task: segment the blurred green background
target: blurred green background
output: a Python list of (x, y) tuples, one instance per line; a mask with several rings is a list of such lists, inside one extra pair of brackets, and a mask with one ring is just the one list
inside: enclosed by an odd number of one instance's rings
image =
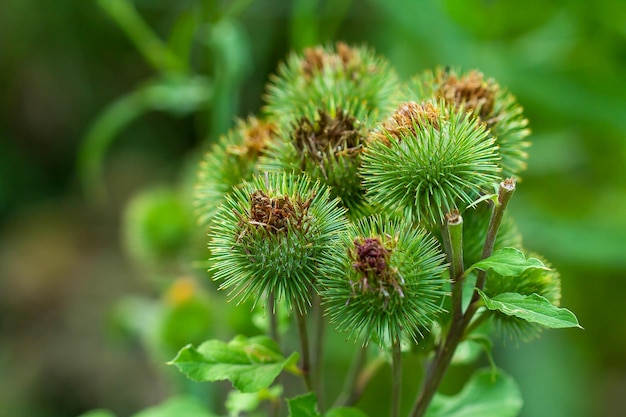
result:
[[(143, 190), (158, 186), (170, 193), (186, 193), (199, 154), (239, 117), (258, 112), (266, 80), (290, 49), (337, 40), (370, 45), (390, 60), (404, 78), (439, 64), (479, 69), (510, 89), (524, 106), (533, 131), (529, 167), (511, 204), (528, 248), (546, 256), (563, 275), (563, 304), (576, 313), (585, 330), (550, 331), (533, 343), (498, 347), (495, 360), (518, 380), (525, 398), (523, 417), (623, 416), (626, 390), (626, 329), (623, 306), (626, 295), (626, 12), (626, 2), (573, 0), (512, 2), (492, 0), (401, 1), (299, 0), (293, 2), (274, 0), (213, 1), (117, 0), (3, 0), (0, 4), (0, 416), (74, 416), (95, 407), (107, 407), (122, 417), (163, 399), (183, 384), (162, 365), (187, 339), (150, 353), (140, 339), (156, 338), (150, 320), (160, 316), (160, 328), (172, 344), (178, 330), (166, 322), (181, 322), (180, 299), (198, 298), (184, 308), (217, 311), (225, 307), (196, 286), (202, 279), (204, 248), (203, 233), (183, 222), (159, 233), (193, 241), (191, 253), (164, 253), (151, 271), (149, 259), (140, 266), (124, 248), (123, 228), (125, 208)], [(188, 207), (164, 204), (158, 208), (178, 218)], [(207, 323), (192, 323), (188, 332), (203, 336)], [(235, 315), (229, 318), (233, 327), (249, 325)]]

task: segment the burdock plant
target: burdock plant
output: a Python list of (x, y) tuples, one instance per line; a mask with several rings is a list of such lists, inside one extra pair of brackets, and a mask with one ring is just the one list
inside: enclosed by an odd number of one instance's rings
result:
[[(208, 227), (212, 278), (237, 303), (249, 300), (266, 308), (268, 336), (238, 336), (229, 343), (211, 339), (198, 347), (186, 345), (171, 362), (194, 381), (230, 380), (239, 394), (231, 396), (226, 405), (233, 416), (244, 410), (252, 413), (262, 399), (270, 400), (269, 416), (363, 416), (369, 413), (359, 401), (366, 385), (378, 375), (377, 371), (388, 359), (392, 367), (392, 394), (381, 392), (379, 402), (388, 404), (392, 416), (435, 417), (467, 415), (516, 416), (523, 402), (515, 382), (500, 369), (477, 370), (457, 395), (445, 396), (437, 393), (459, 346), (473, 341), (483, 346), (489, 355), (491, 333), (520, 341), (536, 336), (546, 328), (580, 327), (574, 315), (561, 307), (560, 276), (542, 257), (526, 251), (512, 217), (506, 210), (526, 163), (527, 122), (514, 96), (478, 71), (439, 69), (419, 74), (402, 87), (389, 63), (369, 49), (339, 43), (292, 53), (268, 84), (264, 115), (241, 122), (212, 148), (200, 166), (195, 200), (199, 221)], [(328, 332), (339, 332), (355, 351), (353, 364), (346, 373), (342, 391), (329, 401), (327, 396), (340, 385), (324, 375), (325, 360), (338, 346), (326, 346)], [(296, 347), (277, 325), (277, 309), (295, 316), (300, 342)], [(401, 380), (416, 392), (412, 407), (401, 402)], [(305, 379), (304, 389), (279, 376), (284, 371)], [(410, 356), (421, 357), (422, 361), (401, 361)], [(287, 407), (281, 406), (281, 392), (287, 397)]]

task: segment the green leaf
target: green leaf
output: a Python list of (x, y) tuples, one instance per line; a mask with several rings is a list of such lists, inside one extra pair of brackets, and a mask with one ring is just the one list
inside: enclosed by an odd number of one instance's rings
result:
[[(289, 413), (289, 417), (322, 417), (318, 410), (317, 403), (317, 397), (313, 392), (286, 400), (288, 405)], [(361, 410), (349, 407), (338, 407), (330, 410), (324, 414), (324, 417), (368, 417)]]
[(476, 263), (466, 270), (466, 274), (475, 269), (486, 271), (492, 271), (504, 276), (518, 276), (528, 269), (534, 268), (537, 269), (549, 269), (539, 259), (533, 258), (527, 258), (520, 250), (513, 248), (503, 248), (498, 250), (489, 257)]
[(205, 406), (198, 400), (189, 396), (180, 396), (178, 397), (174, 397), (156, 406), (148, 408), (133, 415), (133, 417), (170, 417), (174, 416), (179, 417), (215, 417), (215, 415), (207, 411)]
[(199, 382), (223, 380), (230, 380), (234, 387), (242, 392), (251, 393), (268, 387), (284, 368), (297, 374), (298, 370), (295, 366), (299, 356), (296, 352), (285, 359), (275, 342), (266, 336), (260, 336), (249, 338), (242, 336), (236, 336), (231, 342), (227, 343), (217, 340), (210, 340), (200, 345), (197, 349), (190, 345), (184, 346), (169, 364), (174, 365), (189, 378)]
[(91, 126), (85, 137), (79, 150), (78, 165), (79, 174), (84, 184), (85, 190), (99, 197), (104, 196), (104, 188), (101, 181), (102, 177), (103, 163), (106, 152), (123, 129), (133, 121), (149, 111), (160, 110), (176, 115), (186, 115), (202, 107), (212, 98), (212, 86), (209, 80), (203, 77), (188, 77), (180, 75), (169, 75), (149, 81), (135, 90), (119, 98), (108, 106), (98, 117)]
[(257, 409), (263, 400), (279, 401), (283, 391), (282, 385), (275, 385), (268, 389), (263, 389), (254, 393), (244, 393), (236, 391), (230, 391), (226, 400), (225, 406), (229, 413), (229, 416), (236, 417), (245, 412), (251, 412)]
[(136, 9), (132, 2), (125, 0), (98, 0), (97, 2), (101, 8), (113, 18), (126, 34), (146, 60), (150, 64), (158, 71), (168, 72), (172, 71), (175, 72), (184, 70), (185, 65), (161, 40), (145, 21)]
[(77, 417), (117, 417), (113, 413), (107, 410), (92, 410)]
[(458, 394), (453, 396), (436, 395), (426, 414), (426, 417), (515, 417), (520, 411), (523, 403), (519, 388), (513, 379), (501, 371), (494, 372), (484, 369), (476, 372)]
[(478, 291), (488, 309), (494, 311), (499, 311), (507, 315), (520, 318), (532, 323), (536, 323), (551, 328), (564, 328), (577, 327), (581, 328), (575, 315), (567, 309), (560, 308), (552, 304), (545, 298), (537, 294), (527, 296), (516, 293), (502, 293), (491, 299), (481, 291)]
[(310, 393), (303, 395), (299, 396), (286, 400), (287, 402), (289, 413), (289, 417), (322, 417), (317, 408), (317, 399), (315, 393)]

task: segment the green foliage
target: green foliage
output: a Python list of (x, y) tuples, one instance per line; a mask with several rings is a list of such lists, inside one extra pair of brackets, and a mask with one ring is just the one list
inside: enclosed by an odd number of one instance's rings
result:
[[(322, 417), (322, 414), (318, 410), (316, 395), (313, 392), (293, 398), (287, 399), (287, 403), (289, 411), (289, 417)], [(367, 417), (363, 412), (355, 408), (345, 407), (335, 407), (323, 414), (323, 417)]]
[(269, 387), (280, 372), (285, 369), (298, 373), (295, 367), (299, 355), (295, 352), (287, 358), (283, 357), (277, 344), (266, 336), (260, 336), (249, 338), (242, 336), (237, 336), (227, 344), (218, 340), (210, 340), (203, 343), (198, 348), (188, 345), (182, 348), (174, 359), (169, 364), (173, 365), (194, 381), (207, 381), (230, 380), (235, 388), (244, 393), (251, 393)]
[[(182, 417), (216, 417), (216, 415), (207, 411), (200, 401), (190, 396), (173, 397), (158, 405), (146, 409), (132, 415), (132, 417), (169, 417), (173, 416)], [(113, 413), (103, 410), (95, 410), (79, 416), (82, 417), (116, 417)]]
[(477, 370), (458, 395), (449, 397), (442, 395), (436, 396), (426, 415), (428, 417), (471, 417), (475, 416), (488, 417), (513, 417), (517, 416), (522, 406), (522, 400), (520, 390), (512, 378), (499, 370), (495, 372), (488, 370)]
[(573, 313), (566, 309), (557, 307), (545, 298), (537, 294), (532, 294), (527, 296), (516, 293), (502, 293), (493, 298), (489, 298), (481, 290), (479, 293), (484, 302), (486, 307), (490, 310), (497, 310), (507, 315), (517, 317), (532, 323), (536, 323), (549, 328), (557, 328), (580, 327), (576, 318)]
[(527, 258), (522, 251), (514, 248), (504, 248), (497, 251), (489, 257), (471, 266), (465, 271), (468, 273), (474, 269), (478, 269), (484, 271), (492, 271), (498, 274), (509, 277), (517, 277), (529, 269), (541, 269), (548, 270), (541, 260), (534, 258)]

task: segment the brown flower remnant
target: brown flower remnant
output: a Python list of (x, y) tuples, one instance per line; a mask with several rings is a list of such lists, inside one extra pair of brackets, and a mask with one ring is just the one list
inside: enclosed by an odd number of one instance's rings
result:
[(382, 123), (381, 127), (373, 132), (373, 139), (379, 140), (388, 145), (390, 137), (400, 141), (403, 136), (416, 134), (416, 128), (424, 128), (433, 127), (439, 130), (439, 122), (440, 114), (437, 108), (428, 102), (420, 104), (413, 102), (405, 102), (399, 106), (392, 116)]
[(293, 204), (287, 196), (271, 198), (262, 191), (258, 190), (250, 195), (251, 202), (250, 219), (250, 224), (262, 226), (271, 231), (280, 231), (286, 228), (291, 217), (295, 216), (295, 209)]
[(328, 53), (324, 48), (319, 46), (312, 48), (307, 48), (303, 51), (304, 59), (302, 63), (303, 72), (309, 77), (324, 70), (324, 68), (336, 69), (341, 68), (347, 72), (359, 65), (360, 60), (356, 50), (341, 42), (336, 43), (336, 53)]
[(305, 201), (298, 199), (292, 199), (288, 196), (270, 197), (263, 191), (257, 190), (251, 194), (250, 198), (251, 206), (248, 224), (254, 226), (259, 226), (270, 232), (275, 233), (287, 231), (289, 226), (299, 229), (306, 223), (308, 218), (307, 213), (313, 197)]
[(354, 260), (353, 267), (361, 274), (361, 278), (352, 286), (363, 292), (377, 292), (385, 297), (389, 297), (391, 288), (395, 289), (402, 298), (404, 295), (400, 285), (403, 281), (397, 281), (398, 274), (396, 269), (390, 267), (389, 262), (391, 251), (383, 245), (378, 237), (373, 237), (369, 238), (358, 238), (354, 240), (355, 249), (352, 255)]
[(343, 155), (350, 156), (354, 156), (359, 153), (362, 147), (361, 143), (361, 135), (358, 128), (359, 122), (352, 116), (342, 110), (337, 110), (337, 115), (333, 118), (325, 110), (318, 110), (318, 120), (312, 121), (306, 117), (301, 118), (297, 123), (293, 136), (293, 142), (296, 149), (301, 156), (304, 165), (307, 159), (311, 159), (319, 164), (323, 167), (323, 162), (329, 155), (339, 156)]
[(478, 115), (483, 122), (487, 122), (494, 109), (495, 96), (498, 90), (498, 86), (492, 79), (486, 80), (481, 72), (474, 70), (459, 78), (454, 72), (443, 72), (440, 74), (439, 85), (437, 95), (449, 102), (464, 106)]
[(273, 123), (262, 121), (252, 116), (247, 123), (241, 122), (239, 124), (239, 128), (243, 137), (243, 143), (240, 145), (232, 145), (227, 148), (228, 153), (241, 156), (251, 160), (257, 159), (259, 155), (261, 155), (273, 136), (276, 130), (276, 126)]

